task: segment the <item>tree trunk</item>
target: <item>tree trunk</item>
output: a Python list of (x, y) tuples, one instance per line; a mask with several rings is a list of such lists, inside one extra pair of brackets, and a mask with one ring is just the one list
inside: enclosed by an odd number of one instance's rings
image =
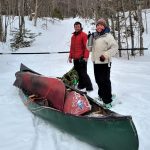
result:
[[(121, 42), (121, 38), (120, 33), (121, 35), (120, 30), (120, 20), (119, 11), (117, 14), (117, 19), (118, 33), (118, 41), (119, 49), (123, 48), (122, 47)], [(122, 57), (121, 52), (120, 50), (119, 53), (119, 57)]]
[[(129, 46), (128, 41), (127, 30), (127, 26), (125, 13), (124, 4), (124, 0), (121, 0), (121, 3), (123, 12), (123, 16), (125, 24), (125, 32), (126, 38), (125, 36), (126, 41), (126, 45), (127, 49), (130, 47)], [(129, 51), (127, 50), (127, 51), (128, 61), (129, 59)]]
[(145, 18), (146, 30), (146, 34), (148, 34), (148, 30), (147, 23), (147, 15), (145, 10), (144, 14), (145, 12)]
[(24, 40), (25, 28), (24, 13), (24, 0), (20, 0), (18, 3), (18, 7), (19, 19), (19, 38), (18, 36), (19, 40), (17, 42), (19, 43), (17, 43), (19, 46), (19, 48)]
[(3, 42), (3, 22), (2, 9), (2, 2), (0, 0), (0, 41)]
[[(120, 11), (118, 9), (117, 14), (117, 21), (118, 35), (118, 44), (120, 50), (122, 47), (121, 43), (121, 39), (120, 26)], [(122, 57), (121, 50), (119, 52), (119, 57)], [(120, 5), (119, 0), (117, 4), (118, 8), (119, 8)]]
[(131, 51), (131, 55), (134, 56), (134, 49), (133, 51), (134, 45), (134, 34), (133, 30), (132, 17), (131, 11), (129, 9), (129, 14), (130, 26), (131, 40), (131, 46), (132, 50)]
[(0, 41), (3, 42), (3, 17), (4, 16), (0, 15)]
[(38, 0), (36, 0), (35, 7), (34, 22), (34, 26), (38, 25), (37, 24), (37, 19), (38, 7)]
[(143, 35), (142, 37), (144, 28), (143, 26), (142, 17), (142, 13), (141, 4), (139, 0), (138, 7), (138, 15), (139, 21), (138, 19), (139, 23), (139, 27), (140, 33), (139, 32), (140, 44), (140, 56), (143, 55), (144, 55), (144, 50), (142, 50), (143, 48)]
[(115, 39), (116, 39), (115, 31), (115, 27), (114, 23), (113, 14), (111, 17), (111, 25), (112, 33)]

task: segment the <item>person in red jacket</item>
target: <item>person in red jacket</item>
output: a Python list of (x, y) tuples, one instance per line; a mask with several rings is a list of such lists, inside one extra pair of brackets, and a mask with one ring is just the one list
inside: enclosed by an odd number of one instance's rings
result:
[(71, 64), (73, 59), (74, 67), (74, 68), (78, 73), (79, 78), (78, 89), (82, 89), (86, 88), (87, 91), (92, 91), (93, 89), (91, 81), (89, 75), (87, 73), (87, 63), (89, 56), (89, 50), (88, 50), (86, 45), (87, 41), (87, 35), (86, 33), (81, 30), (83, 30), (82, 25), (80, 22), (75, 22), (74, 25), (75, 32), (73, 32), (73, 34), (71, 38), (70, 52), (69, 55), (69, 61)]

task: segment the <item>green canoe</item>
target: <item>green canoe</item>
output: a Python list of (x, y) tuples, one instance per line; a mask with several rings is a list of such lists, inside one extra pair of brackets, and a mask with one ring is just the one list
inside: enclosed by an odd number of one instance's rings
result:
[[(86, 115), (77, 116), (65, 113), (56, 109), (50, 107), (44, 106), (35, 102), (31, 102), (26, 105), (31, 112), (40, 117), (48, 121), (52, 124), (60, 129), (69, 133), (76, 137), (76, 138), (94, 146), (102, 148), (105, 150), (138, 150), (139, 144), (139, 142), (137, 132), (131, 116), (124, 116), (107, 109), (105, 109), (101, 106), (96, 104), (93, 99), (87, 96), (88, 99), (92, 106), (95, 108), (91, 110), (91, 112), (84, 114)], [(19, 90), (20, 96), (24, 103), (27, 103), (29, 96), (23, 91), (25, 90)], [(26, 67), (24, 70), (25, 66), (20, 68), (21, 71), (32, 71)], [(99, 110), (99, 113), (97, 113), (97, 110)]]

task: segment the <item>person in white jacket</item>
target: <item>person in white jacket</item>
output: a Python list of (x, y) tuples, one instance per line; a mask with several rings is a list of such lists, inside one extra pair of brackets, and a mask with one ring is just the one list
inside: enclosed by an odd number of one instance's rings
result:
[(112, 94), (110, 76), (111, 62), (112, 56), (114, 56), (118, 51), (118, 46), (117, 42), (114, 38), (110, 32), (110, 30), (106, 23), (105, 19), (102, 18), (98, 20), (96, 24), (96, 32), (93, 33), (89, 36), (92, 36), (93, 41), (92, 42), (91, 48), (92, 52), (92, 59), (94, 66), (94, 73), (96, 82), (98, 86), (98, 93), (99, 97), (103, 102), (105, 108), (111, 108), (112, 106)]

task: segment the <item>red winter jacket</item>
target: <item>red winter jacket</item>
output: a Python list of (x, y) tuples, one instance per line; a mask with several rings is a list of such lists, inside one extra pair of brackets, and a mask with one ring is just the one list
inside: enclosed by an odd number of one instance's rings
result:
[(69, 58), (76, 59), (80, 59), (81, 57), (86, 58), (90, 57), (89, 56), (89, 52), (86, 46), (87, 40), (87, 34), (82, 31), (80, 33), (76, 35), (74, 32), (71, 38), (71, 40), (70, 53)]

